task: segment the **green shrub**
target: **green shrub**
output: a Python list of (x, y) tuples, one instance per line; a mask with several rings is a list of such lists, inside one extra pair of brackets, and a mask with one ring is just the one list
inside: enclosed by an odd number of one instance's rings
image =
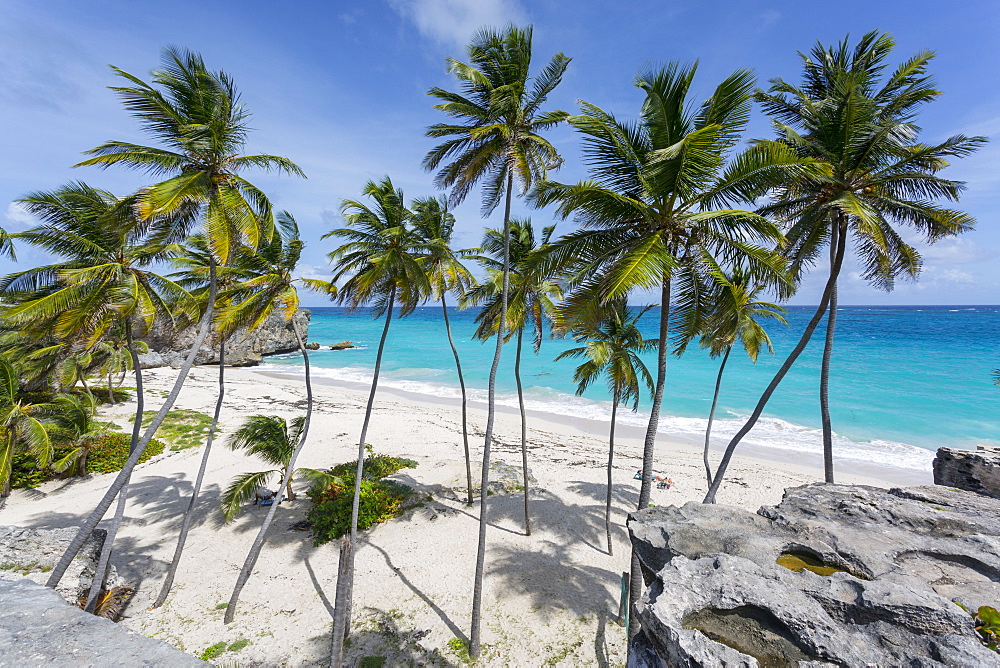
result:
[[(372, 454), (366, 461), (360, 496), (358, 528), (365, 529), (394, 517), (404, 511), (406, 501), (413, 496), (413, 489), (405, 484), (382, 479), (404, 468), (414, 468), (417, 464), (412, 460)], [(308, 512), (307, 517), (311, 527), (314, 545), (319, 546), (350, 532), (354, 489), (357, 461), (338, 465), (329, 471), (340, 478), (340, 482), (310, 489), (307, 494), (314, 505)]]
[(198, 656), (198, 658), (204, 661), (209, 661), (219, 656), (225, 652), (227, 648), (227, 643), (223, 641), (214, 644), (203, 650)]
[[(109, 473), (121, 470), (128, 458), (131, 435), (123, 433), (109, 433), (99, 439), (89, 452), (86, 467), (88, 473)], [(142, 463), (163, 452), (165, 445), (162, 441), (152, 438), (138, 462)]]

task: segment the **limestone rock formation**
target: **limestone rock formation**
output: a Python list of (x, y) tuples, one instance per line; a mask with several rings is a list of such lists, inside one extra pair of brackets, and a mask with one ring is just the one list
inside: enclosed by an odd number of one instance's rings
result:
[[(48, 578), (48, 573), (55, 565), (77, 533), (77, 528), (47, 529), (35, 529), (12, 526), (0, 526), (0, 580), (18, 580), (26, 578), (37, 583), (44, 583)], [(98, 559), (106, 534), (104, 529), (96, 529), (71, 564), (56, 590), (69, 603), (76, 606), (79, 597), (88, 593), (93, 579)], [(109, 588), (122, 584), (112, 566), (108, 582)]]
[(341, 350), (350, 349), (355, 347), (352, 342), (353, 341), (343, 341), (339, 343), (333, 344), (329, 346), (329, 350)]
[(628, 526), (648, 587), (636, 608), (643, 631), (634, 640), (631, 666), (883, 665), (934, 666), (955, 665), (1000, 666), (1000, 656), (980, 644), (971, 617), (952, 601), (960, 601), (971, 609), (1000, 602), (1000, 502), (981, 495), (938, 487), (884, 490), (865, 486), (810, 485), (788, 490), (779, 506), (761, 508), (756, 514), (737, 508), (689, 503), (681, 507), (656, 507), (630, 514)]
[(142, 636), (110, 621), (97, 617), (65, 603), (56, 592), (36, 583), (23, 579), (16, 581), (0, 581), (0, 666), (24, 667), (45, 666), (158, 666), (184, 667), (209, 665), (160, 641)]
[[(234, 366), (251, 366), (261, 363), (263, 355), (291, 352), (299, 349), (291, 326), (281, 315), (273, 315), (260, 327), (247, 334), (246, 329), (241, 329), (228, 339), (226, 346), (226, 364)], [(176, 331), (168, 322), (158, 320), (148, 334), (141, 339), (149, 345), (150, 352), (139, 356), (141, 367), (146, 368), (165, 366), (181, 367), (197, 336), (197, 325), (192, 325)], [(218, 363), (219, 342), (217, 336), (203, 345), (196, 358), (196, 364)], [(293, 319), (303, 339), (306, 340), (311, 312), (306, 309), (299, 309)]]
[(988, 495), (995, 498), (1000, 498), (1000, 448), (987, 448), (981, 446), (975, 451), (950, 448), (939, 448), (933, 463), (934, 484), (961, 489)]

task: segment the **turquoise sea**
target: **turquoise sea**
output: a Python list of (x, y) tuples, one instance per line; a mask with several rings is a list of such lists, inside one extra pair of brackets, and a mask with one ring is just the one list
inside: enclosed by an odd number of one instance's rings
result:
[[(831, 410), (838, 458), (927, 471), (935, 449), (942, 446), (973, 448), (978, 444), (1000, 445), (1000, 388), (992, 384), (991, 371), (1000, 366), (1000, 306), (846, 306), (839, 309), (831, 379)], [(447, 344), (440, 307), (428, 306), (392, 323), (383, 364), (382, 386), (439, 397), (459, 396), (453, 357)], [(822, 326), (771, 400), (763, 418), (745, 441), (752, 446), (784, 451), (789, 455), (820, 452), (818, 373), (824, 333)], [(575, 397), (574, 360), (552, 361), (559, 352), (576, 345), (571, 339), (545, 339), (537, 357), (526, 340), (522, 369), (528, 408), (564, 416), (608, 420), (610, 413), (609, 396), (601, 385), (590, 388), (584, 397)], [(351, 313), (341, 308), (313, 308), (308, 340), (325, 345), (351, 339), (357, 348), (344, 351), (319, 350), (309, 355), (318, 378), (369, 384), (383, 320), (373, 320), (367, 309)], [(734, 351), (725, 374), (714, 433), (721, 445), (739, 428), (812, 314), (815, 307), (788, 307), (789, 327), (769, 326), (776, 354), (762, 354), (756, 365)], [(682, 358), (670, 357), (661, 432), (696, 439), (704, 430), (719, 361), (693, 346)], [(494, 344), (471, 340), (475, 311), (448, 311), (472, 397), (484, 400)], [(512, 345), (505, 347), (498, 384), (501, 403), (516, 406)], [(262, 370), (292, 372), (303, 363), (300, 354), (269, 356)], [(647, 397), (637, 414), (623, 413), (623, 422), (645, 425)], [(656, 309), (643, 318), (644, 334), (656, 336)], [(652, 354), (646, 362), (652, 370), (656, 362)]]

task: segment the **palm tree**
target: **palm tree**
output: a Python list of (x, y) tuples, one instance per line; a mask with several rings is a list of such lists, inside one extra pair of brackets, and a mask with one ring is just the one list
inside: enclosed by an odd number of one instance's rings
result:
[[(137, 207), (144, 220), (166, 220), (168, 224), (153, 227), (157, 240), (174, 241), (185, 238), (196, 219), (202, 219), (216, 263), (226, 264), (235, 245), (242, 243), (253, 246), (270, 237), (274, 225), (270, 202), (265, 194), (239, 174), (247, 168), (257, 168), (304, 176), (301, 170), (286, 158), (265, 154), (241, 155), (249, 129), (247, 112), (231, 79), (226, 73), (209, 71), (200, 56), (187, 50), (165, 49), (162, 68), (153, 72), (152, 84), (113, 66), (112, 70), (126, 81), (126, 85), (112, 87), (141, 125), (161, 146), (145, 146), (113, 140), (88, 151), (93, 157), (79, 164), (106, 167), (117, 164), (167, 179), (139, 190)], [(213, 262), (208, 299), (191, 352), (178, 373), (174, 386), (100, 503), (88, 517), (50, 575), (46, 585), (55, 588), (71, 562), (127, 481), (140, 457), (174, 403), (195, 360), (195, 356), (208, 335), (217, 291)]]
[[(740, 69), (722, 81), (707, 100), (695, 107), (687, 98), (697, 66), (683, 67), (674, 63), (638, 76), (635, 84), (646, 93), (638, 122), (623, 122), (596, 106), (582, 102), (583, 113), (569, 121), (583, 136), (585, 157), (593, 179), (573, 185), (542, 182), (531, 197), (537, 206), (558, 203), (557, 214), (564, 218), (574, 215), (584, 226), (551, 245), (547, 262), (576, 270), (575, 289), (568, 299), (569, 308), (585, 308), (588, 302), (606, 303), (638, 289), (660, 290), (659, 344), (656, 379), (644, 444), (642, 476), (638, 507), (645, 508), (649, 502), (655, 440), (665, 384), (673, 289), (683, 298), (682, 320), (691, 320), (704, 310), (711, 274), (709, 261), (740, 262), (761, 273), (781, 272), (781, 258), (757, 242), (773, 245), (781, 238), (776, 227), (763, 217), (749, 211), (727, 208), (736, 202), (751, 200), (789, 171), (809, 169), (809, 165), (786, 146), (772, 142), (757, 144), (729, 160), (749, 117), (754, 75)], [(632, 554), (631, 601), (638, 601), (641, 583), (637, 556)]]
[(773, 354), (773, 346), (769, 336), (758, 319), (769, 318), (788, 325), (784, 317), (785, 309), (773, 303), (758, 300), (758, 296), (765, 287), (739, 266), (727, 274), (720, 269), (716, 270), (716, 279), (719, 287), (701, 334), (701, 345), (708, 349), (712, 358), (722, 357), (718, 372), (706, 430), (703, 455), (708, 487), (713, 483), (712, 469), (709, 459), (710, 437), (724, 372), (732, 349), (737, 343), (741, 344), (750, 359), (755, 363), (764, 345)]
[(445, 294), (450, 292), (460, 299), (475, 282), (474, 277), (461, 262), (461, 258), (468, 256), (471, 251), (453, 249), (450, 245), (456, 219), (448, 208), (447, 198), (442, 197), (429, 197), (415, 200), (411, 203), (414, 229), (429, 249), (422, 261), (432, 287), (432, 297), (441, 302), (446, 333), (455, 361), (462, 397), (462, 431), (467, 479), (467, 504), (472, 505), (473, 501), (471, 459), (468, 436), (467, 394), (459, 355), (452, 336)]
[(84, 400), (72, 395), (60, 395), (52, 401), (58, 409), (53, 413), (54, 436), (70, 445), (73, 449), (57, 461), (52, 463), (53, 470), (75, 476), (86, 476), (87, 459), (92, 449), (102, 437), (110, 433), (109, 424), (94, 420), (92, 400)]
[[(280, 314), (289, 323), (303, 358), (307, 404), (306, 414), (288, 464), (276, 497), (280, 504), (283, 489), (291, 490), (290, 483), (295, 463), (305, 444), (312, 415), (313, 397), (308, 352), (294, 319), (299, 307), (298, 285), (333, 296), (336, 292), (335, 284), (314, 279), (295, 278), (293, 274), (305, 245), (300, 239), (296, 220), (287, 212), (281, 212), (276, 216), (280, 233), (274, 236), (271, 242), (254, 252), (247, 251), (239, 254), (233, 263), (233, 269), (245, 278), (233, 286), (225, 296), (228, 303), (219, 313), (219, 329), (225, 337), (242, 327), (248, 332), (260, 327), (271, 315)], [(272, 505), (268, 512), (241, 570), (225, 616), (226, 623), (232, 621), (241, 591), (250, 576), (262, 549), (267, 532), (275, 516), (276, 505)], [(160, 595), (165, 599), (172, 577), (169, 572)], [(178, 562), (183, 548), (183, 540), (179, 540), (175, 558)], [(309, 473), (308, 469), (297, 469)]]
[(363, 477), (366, 438), (378, 383), (383, 353), (395, 305), (400, 304), (400, 317), (408, 316), (431, 291), (431, 285), (418, 256), (427, 254), (427, 249), (411, 226), (412, 213), (406, 208), (402, 190), (395, 187), (388, 175), (379, 182), (367, 182), (362, 192), (373, 201), (373, 207), (356, 200), (342, 200), (341, 211), (347, 227), (331, 231), (322, 237), (344, 239), (345, 243), (327, 255), (334, 266), (333, 284), (346, 280), (339, 288), (338, 301), (353, 310), (365, 304), (372, 304), (374, 317), (386, 316), (376, 356), (372, 382), (358, 445), (358, 463), (356, 472), (349, 543), (340, 555), (347, 563), (341, 564), (337, 587), (332, 645), (333, 664), (339, 666), (342, 662), (343, 644), (350, 616), (361, 484)]
[(259, 489), (267, 487), (274, 475), (278, 473), (279, 489), (272, 507), (282, 501), (282, 496), (293, 502), (296, 498), (290, 481), (295, 474), (305, 473), (311, 480), (331, 478), (330, 474), (312, 469), (294, 468), (294, 455), (303, 439), (303, 433), (307, 427), (307, 418), (303, 416), (293, 419), (290, 425), (280, 416), (255, 415), (248, 418), (230, 438), (226, 445), (232, 450), (244, 450), (246, 454), (258, 457), (268, 464), (277, 468), (268, 471), (244, 473), (235, 477), (223, 493), (221, 501), (224, 519), (227, 523), (236, 517), (244, 506), (257, 498)]
[(590, 385), (605, 376), (612, 398), (612, 409), (609, 442), (605, 523), (609, 556), (613, 554), (611, 527), (612, 480), (617, 412), (619, 404), (632, 404), (632, 410), (637, 411), (643, 385), (653, 393), (653, 379), (640, 354), (657, 349), (658, 341), (644, 339), (638, 325), (640, 318), (654, 306), (647, 306), (637, 311), (628, 308), (624, 299), (619, 298), (593, 313), (593, 309), (582, 316), (568, 317), (564, 326), (572, 332), (577, 342), (585, 345), (562, 352), (555, 359), (583, 357), (587, 360), (575, 370), (574, 381), (578, 383), (576, 394), (581, 396)]
[[(137, 217), (135, 197), (120, 199), (110, 193), (76, 182), (50, 192), (36, 192), (18, 202), (44, 224), (14, 236), (64, 259), (58, 263), (15, 273), (0, 279), (0, 291), (13, 296), (16, 303), (4, 312), (7, 321), (75, 343), (107, 360), (116, 359), (123, 366), (121, 350), (127, 351), (136, 380), (137, 409), (133, 422), (129, 461), (133, 468), (140, 456), (135, 452), (144, 445), (139, 441), (144, 401), (141, 372), (133, 329), (148, 330), (157, 314), (173, 322), (173, 313), (191, 311), (191, 297), (178, 285), (144, 267), (165, 257), (165, 245), (147, 238), (150, 225), (168, 225), (174, 218), (166, 215), (151, 222)], [(97, 573), (107, 573), (113, 541), (123, 516), (127, 493), (122, 493), (99, 559)], [(46, 585), (55, 587), (75, 553), (72, 543), (53, 571)], [(92, 609), (104, 580), (95, 576), (87, 608)], [(115, 496), (108, 493), (100, 517), (94, 513), (87, 520), (96, 526)], [(115, 482), (119, 490), (127, 490), (128, 478), (120, 473)], [(124, 331), (124, 347), (118, 349), (107, 340), (119, 337)]]
[(39, 467), (47, 466), (52, 459), (52, 447), (44, 420), (54, 409), (53, 404), (43, 403), (35, 404), (19, 396), (18, 374), (13, 364), (6, 357), (0, 356), (0, 500), (10, 495), (10, 480), (14, 455), (18, 452), (26, 452), (34, 457)]
[(0, 257), (7, 256), (12, 260), (16, 260), (16, 256), (12, 241), (9, 233), (1, 227), (0, 230)]
[[(533, 29), (509, 26), (501, 30), (483, 29), (474, 36), (468, 47), (468, 63), (448, 58), (449, 70), (458, 80), (461, 92), (455, 93), (438, 88), (430, 89), (429, 94), (442, 101), (434, 107), (456, 119), (456, 123), (439, 123), (428, 128), (428, 136), (449, 138), (428, 153), (423, 163), (427, 170), (439, 169), (434, 182), (440, 187), (449, 190), (452, 205), (459, 204), (480, 181), (484, 181), (482, 213), (487, 216), (504, 201), (504, 239), (509, 233), (511, 200), (515, 183), (522, 194), (562, 162), (556, 149), (539, 134), (564, 121), (569, 115), (562, 111), (542, 111), (541, 107), (561, 80), (571, 59), (558, 52), (529, 84)], [(488, 489), (489, 463), (495, 413), (495, 382), (504, 340), (507, 286), (505, 277), (502, 288), (500, 326), (488, 386), (488, 411), (484, 442), (481, 490)], [(470, 653), (473, 658), (479, 657), (482, 595), (486, 542), (486, 495), (484, 491), (481, 495), (480, 520), (470, 639)], [(505, 251), (502, 264), (508, 265), (508, 255)]]
[(521, 421), (521, 443), (525, 534), (531, 536), (529, 505), (529, 485), (527, 455), (527, 427), (523, 388), (520, 372), (524, 330), (530, 324), (533, 330), (534, 352), (538, 353), (543, 338), (545, 321), (554, 319), (556, 312), (555, 301), (561, 299), (562, 291), (558, 284), (532, 264), (533, 256), (548, 243), (554, 231), (554, 226), (543, 228), (540, 245), (535, 236), (531, 221), (514, 219), (510, 223), (507, 243), (509, 263), (505, 266), (502, 261), (505, 242), (502, 231), (490, 228), (486, 230), (481, 249), (486, 255), (478, 258), (487, 270), (489, 279), (469, 292), (463, 301), (465, 305), (485, 304), (476, 319), (479, 324), (474, 336), (484, 340), (497, 333), (503, 287), (503, 277), (507, 275), (507, 320), (504, 329), (509, 332), (507, 340), (515, 333), (517, 338), (514, 369)]
[(913, 227), (931, 242), (971, 229), (976, 221), (966, 213), (938, 205), (934, 200), (957, 201), (965, 184), (938, 176), (951, 158), (967, 156), (988, 140), (984, 137), (953, 136), (935, 146), (916, 142), (919, 129), (914, 123), (919, 107), (938, 96), (926, 67), (934, 54), (923, 51), (903, 62), (887, 76), (883, 76), (895, 41), (887, 34), (874, 31), (863, 36), (852, 50), (846, 39), (836, 46), (816, 45), (809, 56), (803, 55), (803, 82), (800, 88), (775, 78), (768, 93), (760, 92), (756, 96), (773, 120), (781, 141), (825, 167), (825, 176), (801, 174), (771, 191), (772, 203), (761, 208), (760, 213), (777, 219), (788, 228), (785, 252), (797, 280), (829, 244), (830, 269), (820, 305), (794, 349), (766, 389), (746, 424), (730, 441), (705, 502), (713, 502), (735, 448), (758, 419), (772, 393), (806, 345), (824, 314), (828, 314), (820, 387), (826, 482), (833, 482), (832, 436), (828, 404), (829, 371), (836, 320), (837, 286), (850, 236), (865, 278), (876, 287), (891, 291), (897, 276), (915, 278), (921, 267), (920, 254), (902, 238), (896, 227)]

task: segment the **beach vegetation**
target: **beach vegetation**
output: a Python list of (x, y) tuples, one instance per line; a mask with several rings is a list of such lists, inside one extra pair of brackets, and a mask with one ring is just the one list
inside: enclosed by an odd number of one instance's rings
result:
[(975, 629), (980, 638), (981, 642), (990, 649), (1000, 653), (1000, 611), (993, 607), (989, 606), (981, 606), (974, 612), (969, 610), (966, 606), (959, 602), (955, 603), (972, 616), (975, 624)]
[(758, 420), (775, 389), (806, 346), (821, 320), (826, 316), (826, 334), (820, 373), (820, 403), (826, 482), (834, 482), (832, 432), (829, 410), (829, 376), (837, 313), (837, 287), (850, 239), (862, 277), (876, 288), (891, 292), (897, 279), (916, 279), (921, 269), (921, 253), (902, 236), (907, 227), (930, 243), (971, 230), (975, 223), (973, 216), (938, 203), (958, 201), (965, 184), (939, 175), (952, 159), (969, 156), (988, 140), (957, 134), (935, 145), (919, 142), (918, 110), (940, 95), (927, 68), (934, 54), (923, 50), (888, 71), (895, 40), (888, 34), (872, 30), (852, 46), (847, 39), (833, 45), (817, 44), (809, 54), (802, 54), (801, 84), (797, 85), (775, 78), (767, 91), (757, 91), (756, 98), (771, 119), (778, 138), (757, 145), (782, 144), (822, 169), (791, 174), (769, 191), (769, 201), (757, 213), (777, 222), (786, 230), (782, 253), (788, 260), (792, 277), (797, 283), (824, 254), (829, 258), (829, 270), (820, 303), (799, 341), (763, 393), (748, 421), (729, 442), (704, 501), (713, 502), (735, 448)]
[[(169, 410), (157, 433), (160, 439), (168, 443), (171, 451), (177, 451), (194, 447), (200, 445), (207, 434), (212, 421), (210, 416), (195, 410), (185, 409)], [(144, 427), (148, 427), (157, 414), (153, 412), (144, 412), (142, 423)]]
[[(485, 431), (481, 489), (488, 489), (489, 462), (495, 415), (495, 395), (496, 375), (506, 334), (511, 203), (515, 186), (523, 196), (535, 184), (546, 179), (550, 170), (558, 168), (562, 159), (555, 147), (541, 134), (566, 121), (569, 115), (561, 110), (546, 111), (541, 108), (561, 81), (571, 60), (562, 53), (554, 54), (539, 72), (531, 76), (533, 27), (520, 28), (511, 25), (499, 30), (485, 28), (476, 33), (467, 47), (467, 62), (448, 57), (449, 72), (456, 78), (460, 93), (432, 87), (428, 93), (440, 101), (434, 107), (455, 120), (432, 125), (426, 130), (429, 137), (446, 139), (425, 156), (423, 164), (428, 171), (436, 170), (435, 185), (449, 191), (449, 201), (454, 205), (461, 203), (477, 184), (482, 183), (482, 214), (487, 217), (503, 202), (503, 241), (500, 313), (496, 347), (488, 381), (487, 422)], [(474, 658), (479, 656), (483, 579), (486, 547), (486, 496), (481, 496), (480, 523), (473, 597), (470, 643), (470, 653)], [(335, 644), (334, 665), (340, 667), (341, 659)]]
[(560, 328), (571, 333), (576, 341), (585, 345), (563, 351), (556, 359), (582, 358), (586, 360), (574, 371), (574, 380), (577, 384), (577, 395), (581, 395), (595, 382), (605, 377), (612, 399), (612, 408), (610, 429), (605, 512), (605, 523), (608, 554), (612, 556), (611, 513), (615, 435), (618, 408), (622, 403), (637, 412), (642, 391), (653, 392), (653, 378), (640, 355), (657, 349), (659, 341), (644, 339), (639, 328), (639, 321), (653, 306), (633, 310), (628, 307), (624, 298), (619, 298), (606, 305), (593, 305), (581, 312), (560, 314)]

